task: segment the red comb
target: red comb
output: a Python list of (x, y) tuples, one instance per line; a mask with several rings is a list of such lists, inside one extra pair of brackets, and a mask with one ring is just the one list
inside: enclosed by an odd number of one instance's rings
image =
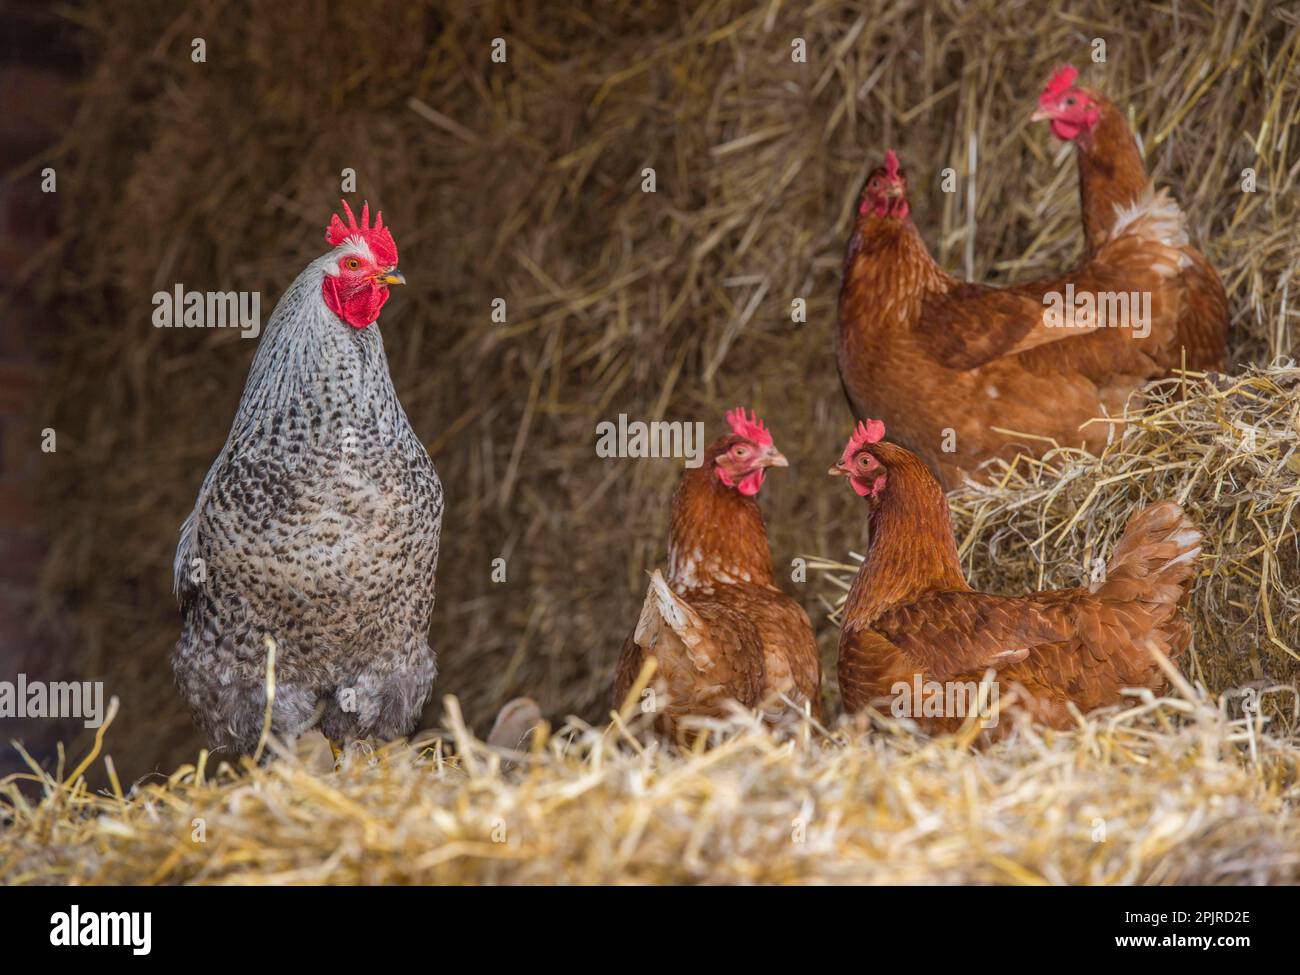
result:
[(1059, 68), (1049, 80), (1039, 97), (1039, 106), (1044, 107), (1049, 107), (1073, 86), (1078, 76), (1077, 68), (1067, 64)]
[(883, 421), (869, 419), (865, 421), (860, 421), (850, 438), (842, 454), (841, 461), (847, 464), (858, 450), (866, 446), (881, 441), (885, 435), (885, 426)]
[(386, 267), (396, 265), (398, 260), (395, 243), (388, 229), (383, 225), (382, 212), (377, 212), (374, 225), (369, 227), (369, 215), (368, 202), (363, 203), (363, 210), (359, 225), (346, 200), (340, 200), (349, 221), (345, 225), (337, 214), (333, 216), (325, 234), (327, 241), (332, 245), (337, 247), (353, 236), (359, 238), (368, 245), (377, 263)]
[(747, 439), (760, 446), (773, 445), (772, 435), (765, 427), (762, 420), (758, 419), (751, 409), (748, 418), (743, 407), (738, 407), (726, 413), (726, 418), (734, 433)]
[(899, 175), (899, 164), (898, 159), (892, 147), (886, 152), (885, 161), (886, 175), (891, 180), (896, 179)]

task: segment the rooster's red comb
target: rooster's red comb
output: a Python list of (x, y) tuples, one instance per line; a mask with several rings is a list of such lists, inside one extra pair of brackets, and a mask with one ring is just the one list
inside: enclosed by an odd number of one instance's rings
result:
[(1041, 107), (1050, 107), (1073, 86), (1078, 76), (1078, 71), (1074, 66), (1067, 64), (1060, 67), (1049, 80), (1040, 95), (1038, 100)]
[(760, 446), (773, 445), (773, 437), (751, 409), (747, 418), (744, 407), (738, 407), (726, 413), (726, 418), (732, 430), (736, 435), (741, 436)]
[(895, 152), (892, 148), (887, 151), (885, 158), (885, 167), (887, 177), (892, 180), (897, 178), (900, 173), (900, 168), (898, 159)]
[(881, 441), (885, 435), (885, 426), (882, 420), (869, 419), (865, 421), (860, 421), (851, 436), (842, 454), (842, 462), (847, 464), (858, 450), (866, 446)]
[(369, 247), (376, 261), (382, 266), (388, 267), (397, 265), (397, 251), (395, 243), (388, 229), (383, 225), (382, 212), (377, 212), (374, 226), (369, 225), (368, 201), (364, 203), (360, 224), (356, 219), (346, 200), (340, 200), (347, 217), (346, 225), (336, 213), (327, 228), (325, 235), (328, 242), (336, 247), (344, 243), (348, 238), (356, 237), (364, 241)]

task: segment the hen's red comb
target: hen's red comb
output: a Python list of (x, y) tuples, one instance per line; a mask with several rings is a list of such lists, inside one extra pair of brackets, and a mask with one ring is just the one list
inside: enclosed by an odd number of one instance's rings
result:
[(1046, 108), (1051, 106), (1066, 92), (1073, 86), (1078, 76), (1078, 71), (1074, 66), (1066, 64), (1059, 68), (1048, 81), (1039, 97), (1039, 105)]
[(345, 225), (337, 214), (333, 216), (325, 234), (327, 241), (332, 245), (337, 247), (352, 237), (358, 237), (367, 243), (376, 261), (382, 266), (396, 266), (398, 259), (395, 243), (388, 229), (383, 225), (382, 212), (377, 212), (374, 226), (369, 225), (368, 201), (364, 203), (360, 224), (356, 219), (346, 200), (340, 200), (349, 221)]
[(858, 450), (866, 446), (881, 441), (885, 435), (885, 426), (883, 422), (875, 419), (869, 419), (865, 421), (860, 421), (850, 438), (842, 454), (841, 461), (847, 464)]
[(762, 446), (773, 445), (772, 435), (765, 427), (762, 420), (758, 419), (751, 409), (748, 418), (743, 407), (738, 407), (726, 413), (726, 418), (732, 430), (736, 435), (744, 437), (756, 444)]
[(899, 161), (893, 149), (892, 148), (887, 151), (885, 158), (885, 165), (887, 177), (892, 180), (898, 178), (900, 171)]

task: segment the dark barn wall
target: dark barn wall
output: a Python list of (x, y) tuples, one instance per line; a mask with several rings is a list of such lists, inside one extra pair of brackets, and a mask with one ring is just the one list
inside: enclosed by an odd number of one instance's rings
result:
[[(70, 24), (42, 5), (9, 1), (0, 6), (0, 169), (7, 177), (0, 180), (0, 288), (6, 299), (0, 318), (0, 681), (14, 681), (19, 673), (46, 679), (75, 672), (69, 619), (55, 605), (41, 598), (40, 576), (49, 545), (40, 514), (44, 455), (40, 450), (50, 342), (59, 321), (38, 308), (42, 278), (38, 266), (58, 228), (55, 197), (37, 191), (45, 152), (61, 139), (72, 115), (81, 66)], [(0, 775), (23, 766), (19, 754), (7, 744), (18, 739), (36, 756), (49, 755), (59, 739), (72, 737), (79, 728), (76, 722), (0, 719)]]

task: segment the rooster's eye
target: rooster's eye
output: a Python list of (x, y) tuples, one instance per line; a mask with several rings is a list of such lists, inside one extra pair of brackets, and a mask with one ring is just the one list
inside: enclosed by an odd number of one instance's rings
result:
[(359, 260), (352, 258), (347, 260), (346, 265), (349, 270), (356, 271), (360, 266)]
[(1072, 96), (1065, 98), (1064, 103), (1067, 107), (1071, 107), (1075, 105), (1075, 98)]
[(737, 445), (733, 450), (733, 455), (738, 458), (744, 458), (748, 453), (747, 448), (742, 445)]

